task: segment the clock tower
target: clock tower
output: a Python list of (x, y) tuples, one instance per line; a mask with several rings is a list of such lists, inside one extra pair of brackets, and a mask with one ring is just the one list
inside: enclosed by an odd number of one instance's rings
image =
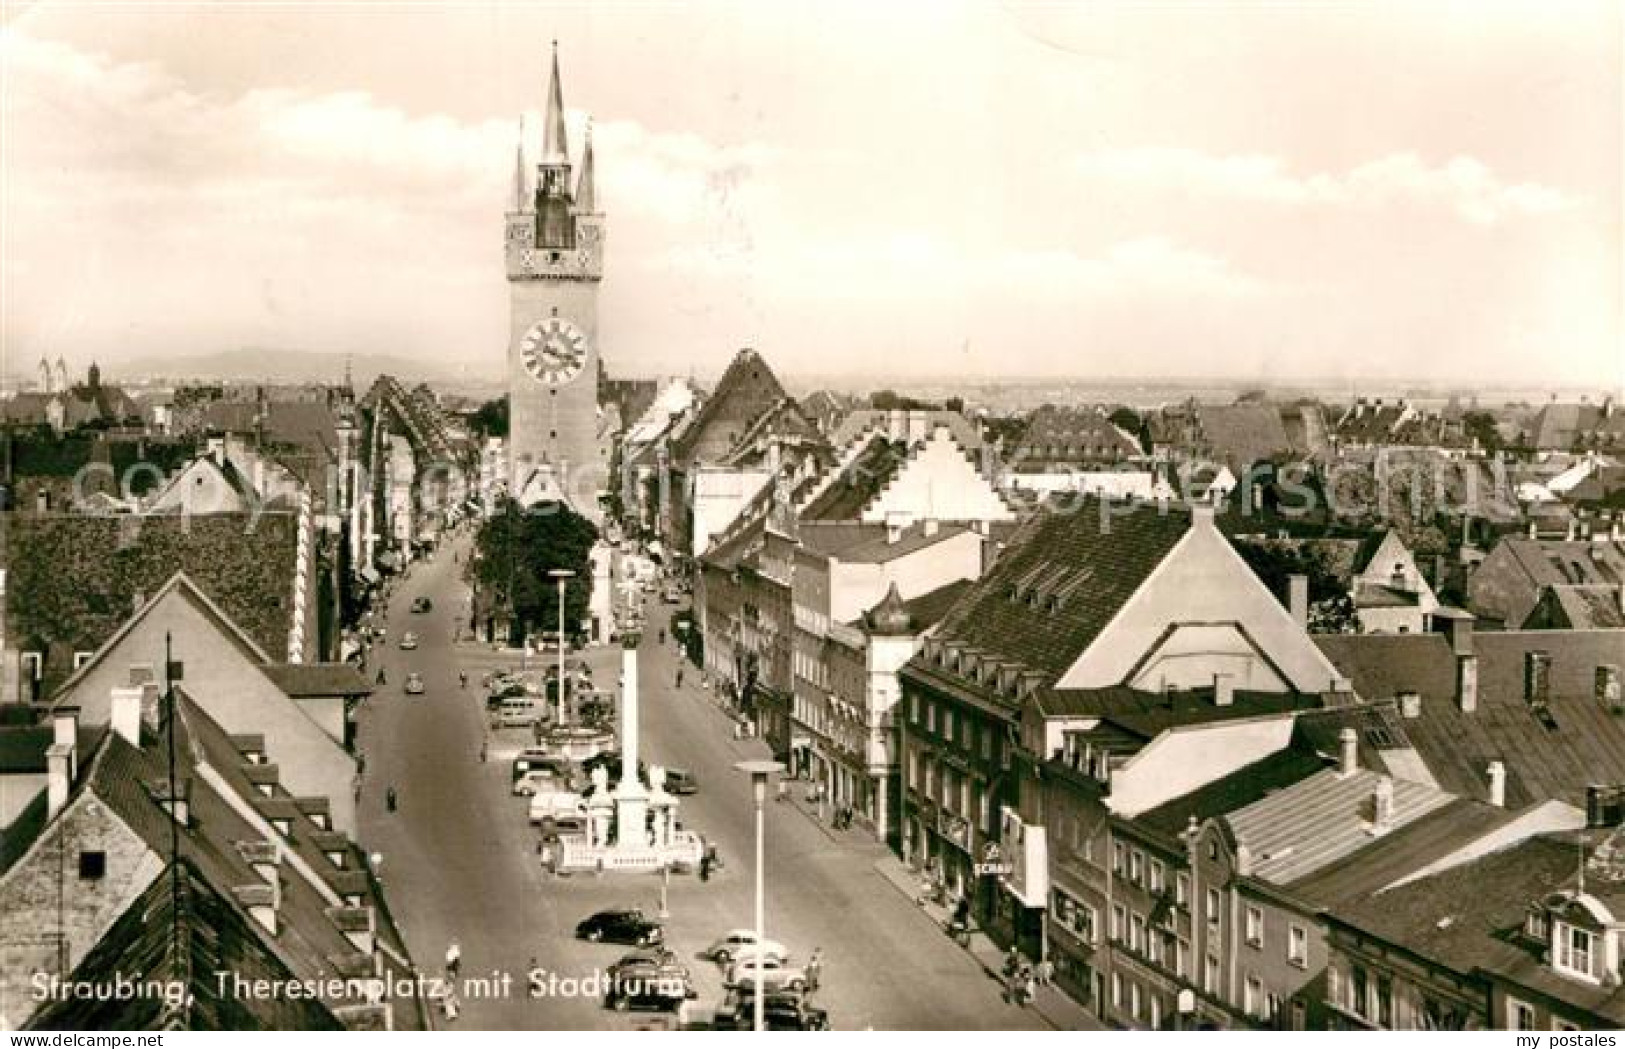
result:
[(505, 262), (510, 291), (510, 332), (508, 355), (510, 492), (522, 500), (541, 491), (562, 492), (578, 512), (597, 518), (596, 493), (608, 484), (597, 441), (599, 356), (596, 296), (602, 275), (604, 216), (596, 207), (591, 129), (589, 125), (578, 174), (572, 181), (556, 45), (553, 50), (541, 156), (532, 182), (525, 161), (522, 126), (517, 154), (514, 193), (505, 224)]

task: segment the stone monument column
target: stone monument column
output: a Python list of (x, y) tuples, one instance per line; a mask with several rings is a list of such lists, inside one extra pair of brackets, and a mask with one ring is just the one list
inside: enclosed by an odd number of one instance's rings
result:
[(623, 657), (620, 732), (622, 776), (615, 792), (616, 848), (622, 851), (648, 848), (647, 825), (648, 797), (638, 775), (639, 749), (639, 730), (637, 651), (640, 635), (635, 629), (622, 633)]

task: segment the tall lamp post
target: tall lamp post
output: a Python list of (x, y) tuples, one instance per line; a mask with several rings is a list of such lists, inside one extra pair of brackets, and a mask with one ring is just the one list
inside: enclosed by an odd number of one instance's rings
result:
[[(744, 760), (735, 764), (735, 768), (750, 775), (753, 788), (755, 811), (755, 935), (758, 946), (765, 943), (764, 873), (764, 807), (769, 777), (784, 772), (784, 765), (774, 760)], [(764, 1031), (764, 970), (760, 948), (756, 956), (754, 983), (754, 1031)]]
[(566, 707), (565, 690), (566, 686), (565, 667), (565, 598), (566, 582), (576, 574), (573, 570), (556, 568), (549, 570), (548, 575), (556, 581), (559, 601), (558, 630), (557, 642), (558, 646), (557, 723), (561, 728), (566, 722)]

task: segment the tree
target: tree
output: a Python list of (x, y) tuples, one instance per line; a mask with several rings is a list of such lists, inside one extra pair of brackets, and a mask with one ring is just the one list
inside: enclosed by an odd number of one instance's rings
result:
[(546, 631), (558, 628), (557, 583), (547, 574), (554, 569), (566, 569), (576, 573), (566, 584), (565, 607), (566, 633), (575, 634), (587, 613), (593, 584), (590, 555), (599, 533), (592, 523), (560, 503), (542, 503), (527, 509), (506, 497), (481, 527), (475, 542), (475, 552), (465, 569), (465, 579), (480, 594), (487, 608), (510, 611), (509, 643), (522, 644), (533, 624)]
[(494, 437), (505, 438), (509, 435), (509, 405), (508, 396), (504, 396), (485, 402), (473, 415), (470, 421), (471, 430), (482, 438)]
[(1494, 454), (1502, 448), (1503, 442), (1493, 414), (1485, 411), (1467, 411), (1462, 418), (1464, 428), (1468, 437), (1476, 441), (1483, 452), (1487, 454)]
[(1288, 592), (1290, 575), (1302, 574), (1308, 578), (1308, 628), (1315, 633), (1353, 633), (1357, 624), (1356, 612), (1346, 584), (1330, 566), (1325, 556), (1313, 547), (1304, 543), (1256, 542), (1237, 539), (1232, 541), (1237, 551), (1260, 579), (1273, 593), (1284, 595)]

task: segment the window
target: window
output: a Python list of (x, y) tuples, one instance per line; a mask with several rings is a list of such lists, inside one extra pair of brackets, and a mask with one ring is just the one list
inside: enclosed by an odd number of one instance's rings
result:
[(937, 728), (937, 705), (933, 702), (928, 702), (926, 707), (927, 721), (927, 726), (930, 731), (935, 732)]
[(917, 724), (920, 722), (921, 714), (921, 701), (918, 693), (910, 693), (909, 699), (910, 720)]
[(1127, 847), (1121, 842), (1114, 842), (1113, 855), (1113, 874), (1123, 876), (1127, 863)]
[(1351, 1011), (1358, 1016), (1365, 1017), (1369, 1009), (1368, 996), (1369, 984), (1367, 971), (1363, 966), (1354, 965), (1350, 972), (1348, 1005)]
[(1175, 887), (1176, 885), (1175, 898), (1176, 904), (1182, 907), (1188, 907), (1191, 885), (1190, 875), (1186, 872), (1179, 872), (1176, 877)]
[(1374, 1019), (1378, 1025), (1386, 1029), (1392, 1027), (1392, 1006), (1393, 1002), (1392, 987), (1392, 978), (1386, 975), (1379, 975), (1376, 981), (1376, 1014)]
[(1220, 918), (1220, 895), (1217, 889), (1209, 888), (1206, 894), (1206, 920), (1213, 925), (1219, 924)]
[(73, 666), (75, 670), (79, 669), (89, 662), (95, 653), (92, 651), (76, 651), (73, 655)]
[(1556, 922), (1556, 956), (1553, 963), (1557, 969), (1568, 974), (1590, 979), (1596, 978), (1597, 974), (1592, 966), (1598, 953), (1595, 949), (1595, 934), (1562, 922)]
[(1137, 953), (1146, 953), (1146, 922), (1143, 916), (1136, 914), (1131, 916), (1130, 947)]
[(83, 880), (97, 880), (103, 878), (106, 873), (106, 855), (105, 851), (80, 851), (78, 862), (79, 878)]
[(1563, 1032), (1576, 1032), (1580, 1030), (1578, 1026), (1572, 1023), (1566, 1021), (1553, 1019), (1553, 1030)]
[(945, 709), (943, 719), (943, 724), (944, 728), (943, 735), (950, 742), (954, 740), (955, 734), (955, 715), (953, 709)]
[(1120, 1008), (1122, 1004), (1122, 980), (1119, 974), (1114, 972), (1111, 977), (1111, 1000), (1113, 1008)]
[(1526, 917), (1525, 928), (1526, 935), (1543, 943), (1548, 941), (1550, 933), (1549, 917), (1544, 910), (1536, 908), (1530, 910)]
[(1131, 852), (1129, 856), (1129, 880), (1137, 885), (1142, 884), (1144, 861), (1144, 854), (1137, 849)]
[(1180, 938), (1175, 942), (1174, 953), (1174, 969), (1177, 976), (1183, 980), (1189, 977), (1190, 943)]
[(1290, 925), (1289, 930), (1287, 957), (1289, 963), (1301, 968), (1306, 968), (1308, 963), (1307, 955), (1308, 937), (1307, 928), (1297, 925)]
[(1281, 1010), (1281, 1002), (1279, 996), (1273, 993), (1266, 993), (1263, 1006), (1263, 1015), (1266, 1020), (1274, 1021), (1279, 1018)]
[(1165, 888), (1165, 868), (1163, 862), (1152, 857), (1149, 861), (1148, 876), (1148, 887), (1153, 894), (1161, 894)]
[(1165, 952), (1164, 954), (1165, 941), (1171, 939), (1167, 934), (1153, 930), (1149, 936), (1147, 944), (1149, 958), (1152, 963), (1159, 966), (1164, 964)]
[(1219, 973), (1219, 959), (1210, 953), (1205, 958), (1203, 977), (1203, 989), (1206, 994), (1213, 995), (1218, 993)]
[(1126, 921), (1126, 911), (1122, 905), (1113, 905), (1111, 923), (1110, 936), (1113, 941), (1122, 941), (1124, 934), (1124, 929)]
[(1142, 1018), (1142, 1006), (1141, 989), (1139, 983), (1131, 982), (1129, 986), (1130, 1008), (1131, 1015), (1136, 1022)]
[(1156, 994), (1149, 995), (1150, 1017), (1150, 1025), (1152, 1029), (1161, 1029), (1162, 1025), (1162, 1003), (1160, 998)]
[(1258, 948), (1262, 946), (1264, 935), (1264, 918), (1262, 910), (1257, 906), (1247, 905), (1245, 912), (1245, 936), (1246, 942), (1250, 947)]
[(1256, 976), (1248, 975), (1244, 984), (1243, 1007), (1244, 1012), (1250, 1016), (1258, 1016), (1261, 1010), (1263, 995), (1263, 984)]
[(1508, 1025), (1510, 1030), (1534, 1030), (1536, 1021), (1534, 1010), (1531, 1005), (1508, 997)]

